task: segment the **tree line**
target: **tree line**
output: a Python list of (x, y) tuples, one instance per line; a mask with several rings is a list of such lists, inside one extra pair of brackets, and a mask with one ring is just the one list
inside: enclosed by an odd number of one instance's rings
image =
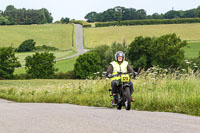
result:
[(46, 9), (44, 8), (37, 10), (21, 8), (23, 9), (17, 9), (12, 5), (8, 5), (5, 10), (6, 11), (1, 11), (0, 9), (0, 25), (22, 25), (35, 24), (39, 24), (52, 23), (53, 19), (50, 12)]
[(135, 8), (128, 8), (117, 6), (118, 7), (111, 8), (103, 12), (98, 13), (93, 11), (87, 14), (86, 13), (85, 19), (89, 22), (104, 22), (113, 21), (130, 20), (136, 20), (153, 19), (166, 19), (183, 18), (193, 18), (200, 17), (200, 6), (199, 6), (196, 8), (188, 10), (182, 11), (184, 10), (175, 11), (177, 10), (171, 10), (163, 14), (155, 13), (151, 15), (147, 15), (146, 11), (143, 9), (136, 10)]

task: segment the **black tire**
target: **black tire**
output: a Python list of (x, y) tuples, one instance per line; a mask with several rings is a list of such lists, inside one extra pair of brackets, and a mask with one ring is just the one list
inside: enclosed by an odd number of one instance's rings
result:
[(128, 87), (126, 87), (124, 91), (125, 101), (124, 102), (126, 110), (130, 110), (131, 108), (131, 101), (130, 88)]
[(122, 109), (122, 104), (120, 103), (117, 104), (117, 109), (120, 110)]

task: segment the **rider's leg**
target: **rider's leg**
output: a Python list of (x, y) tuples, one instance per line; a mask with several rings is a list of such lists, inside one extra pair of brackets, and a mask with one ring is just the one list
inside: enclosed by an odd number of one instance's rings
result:
[(133, 84), (130, 80), (129, 85), (130, 83), (130, 91), (131, 95), (132, 95), (134, 91)]
[(133, 84), (130, 80), (129, 85), (130, 83), (130, 91), (131, 97), (131, 101), (134, 102), (135, 100), (132, 96), (132, 95), (134, 91)]
[(117, 94), (117, 80), (113, 80), (111, 83), (112, 90), (112, 94), (115, 95)]
[(111, 83), (112, 90), (113, 98), (113, 105), (116, 105), (117, 93), (117, 81), (115, 80), (114, 79)]

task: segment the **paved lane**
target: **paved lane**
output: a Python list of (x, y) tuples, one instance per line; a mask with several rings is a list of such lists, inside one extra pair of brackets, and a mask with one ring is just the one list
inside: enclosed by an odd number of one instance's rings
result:
[(186, 115), (171, 113), (150, 112), (138, 111), (129, 111), (123, 110), (119, 111), (115, 109), (104, 108), (90, 107), (81, 106), (66, 104), (49, 104), (41, 103), (43, 104), (29, 103), (8, 103), (4, 101), (0, 103), (0, 132), (5, 133), (55, 133), (91, 133), (95, 132), (102, 133), (113, 133), (111, 132), (120, 133), (171, 133), (200, 133), (200, 117), (195, 117)]

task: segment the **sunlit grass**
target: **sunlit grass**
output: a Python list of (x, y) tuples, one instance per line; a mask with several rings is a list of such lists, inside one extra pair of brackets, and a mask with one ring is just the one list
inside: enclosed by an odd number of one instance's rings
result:
[[(75, 58), (73, 58), (61, 61), (57, 61), (55, 65), (55, 67), (59, 69), (56, 73), (61, 73), (59, 72), (65, 73), (69, 71), (74, 69), (74, 65), (77, 58), (76, 56)], [(25, 74), (26, 72), (24, 66), (23, 68), (19, 68), (15, 69), (14, 75), (15, 74)]]
[(85, 46), (88, 48), (93, 48), (97, 46), (105, 44), (110, 45), (114, 42), (121, 42), (121, 43), (125, 40), (127, 44), (129, 44), (138, 36), (142, 36), (146, 37), (147, 36), (151, 37), (155, 36), (156, 37), (167, 34), (171, 33), (175, 33), (183, 40), (187, 40), (190, 46), (190, 48), (185, 48), (186, 53), (185, 51), (187, 57), (197, 57), (198, 53), (200, 49), (200, 23), (197, 23), (193, 24), (171, 24), (153, 25), (149, 25), (129, 26), (114, 26), (110, 27), (90, 28), (85, 28), (84, 31), (84, 38)]
[(94, 47), (98, 45), (106, 44), (108, 45), (112, 44), (113, 41), (121, 42), (125, 39), (128, 44), (133, 41), (135, 37), (140, 36), (149, 36), (151, 37), (156, 36), (156, 37), (167, 34), (171, 33), (175, 33), (183, 40), (187, 40), (191, 42), (197, 41), (200, 42), (200, 23), (197, 23), (193, 24), (171, 24), (155, 25), (151, 25), (131, 26), (116, 26), (110, 27), (90, 28), (85, 28), (85, 42), (87, 47)]
[(194, 58), (199, 56), (200, 46), (200, 42), (192, 42), (187, 45), (189, 46), (184, 48), (185, 54), (186, 57), (190, 58)]
[[(59, 59), (70, 56), (76, 53), (74, 50), (70, 50), (66, 51), (50, 51), (50, 53), (53, 53), (57, 60), (58, 59)], [(18, 59), (18, 60), (21, 64), (23, 67), (25, 64), (25, 58), (28, 56), (33, 56), (31, 55), (35, 54), (35, 52), (25, 52), (21, 53), (17, 53), (15, 54)]]
[(46, 24), (44, 25), (25, 25), (5, 26), (0, 26), (0, 47), (5, 47), (12, 46), (16, 48), (25, 40), (30, 39), (34, 39), (35, 43), (36, 41), (36, 46), (43, 45), (52, 46), (60, 49), (61, 50), (67, 50), (72, 48), (72, 33), (73, 27), (71, 24), (65, 25), (67, 24)]

